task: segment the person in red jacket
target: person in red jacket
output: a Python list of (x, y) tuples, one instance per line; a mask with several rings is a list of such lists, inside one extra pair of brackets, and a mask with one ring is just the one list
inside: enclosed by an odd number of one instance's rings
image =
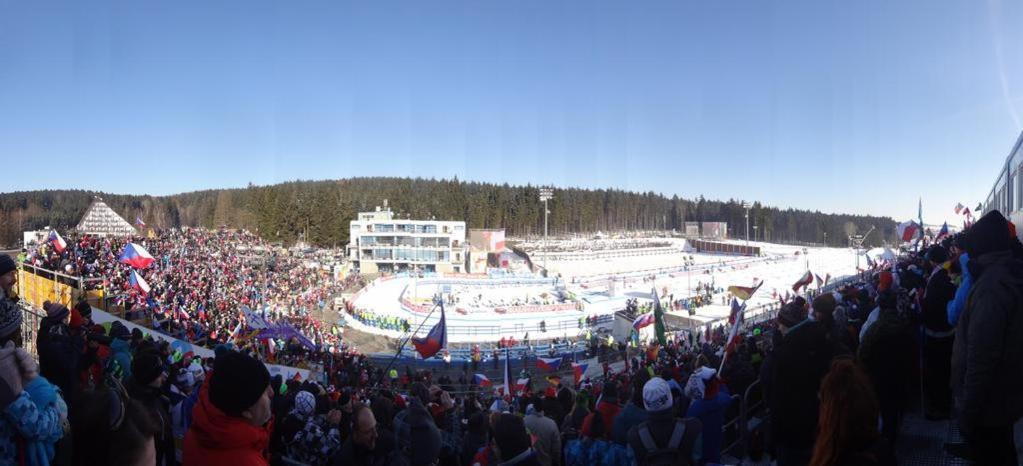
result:
[[(604, 386), (601, 394), (600, 399), (595, 408), (597, 412), (601, 414), (605, 426), (613, 426), (616, 418), (622, 409), (618, 402), (618, 387), (615, 382), (609, 381)], [(605, 432), (605, 438), (610, 440), (612, 437), (612, 429), (607, 428)]]
[(183, 466), (223, 465), (244, 466), (269, 465), (267, 450), (272, 430), (272, 425), (270, 376), (265, 366), (250, 356), (232, 350), (215, 358), (213, 374), (208, 377), (199, 394), (199, 401), (193, 409), (193, 419), (184, 439), (183, 456)]

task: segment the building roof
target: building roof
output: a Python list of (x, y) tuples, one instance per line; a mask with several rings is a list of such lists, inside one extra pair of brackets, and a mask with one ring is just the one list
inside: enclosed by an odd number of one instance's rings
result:
[(110, 236), (123, 236), (137, 233), (134, 227), (115, 212), (104, 202), (97, 198), (92, 203), (86, 211), (76, 228), (77, 233)]

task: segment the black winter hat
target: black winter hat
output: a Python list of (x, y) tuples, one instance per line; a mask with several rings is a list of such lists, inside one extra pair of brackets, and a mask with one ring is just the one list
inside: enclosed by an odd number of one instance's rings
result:
[(801, 322), (807, 318), (807, 312), (803, 304), (794, 300), (794, 301), (787, 303), (779, 312), (777, 317), (778, 323), (790, 328)]
[(501, 454), (501, 460), (506, 461), (511, 459), (525, 451), (531, 446), (531, 440), (521, 417), (512, 414), (507, 413), (501, 414), (494, 427), (494, 437)]
[(114, 321), (111, 325), (109, 331), (109, 335), (111, 338), (115, 338), (123, 340), (128, 340), (130, 336), (130, 331), (119, 321)]
[(988, 253), (1009, 250), (1012, 246), (1012, 238), (1006, 218), (996, 209), (986, 214), (967, 231), (964, 242), (971, 259), (976, 259)]
[(210, 381), (209, 394), (211, 402), (229, 416), (240, 417), (241, 413), (256, 403), (270, 384), (270, 375), (265, 365), (248, 355), (233, 351), (229, 351), (217, 357), (214, 363), (213, 375)]
[(5, 254), (0, 254), (0, 275), (3, 275), (17, 268), (16, 264), (13, 259), (9, 256)]
[(948, 254), (944, 247), (940, 246), (934, 246), (926, 253), (926, 259), (930, 261), (938, 264), (942, 264), (948, 260)]
[(407, 409), (406, 415), (401, 423), (396, 423), (396, 437), (400, 448), (412, 466), (432, 464), (438, 458), (440, 454), (442, 440), (440, 431), (436, 426), (430, 414), (422, 404), (414, 402)]
[(132, 375), (139, 384), (143, 385), (147, 385), (153, 381), (165, 371), (163, 362), (159, 355), (149, 351), (145, 351), (135, 355), (131, 363)]

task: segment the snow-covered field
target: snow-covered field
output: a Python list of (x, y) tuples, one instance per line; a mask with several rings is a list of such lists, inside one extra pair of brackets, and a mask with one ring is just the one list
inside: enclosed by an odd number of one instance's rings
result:
[[(414, 328), (424, 320), (424, 314), (411, 311), (401, 305), (401, 297), (423, 305), (438, 291), (450, 290), (457, 301), (445, 307), (450, 342), (491, 341), (504, 337), (523, 338), (528, 331), (531, 338), (548, 338), (579, 335), (578, 321), (582, 316), (607, 315), (624, 308), (627, 298), (649, 301), (653, 287), (660, 291), (666, 289), (677, 298), (691, 296), (699, 284), (712, 284), (725, 290), (730, 285), (750, 286), (763, 279), (764, 285), (750, 302), (750, 306), (772, 302), (775, 290), (783, 296), (808, 268), (823, 279), (828, 275), (834, 280), (856, 273), (857, 264), (854, 250), (847, 248), (808, 248), (789, 246), (764, 243), (750, 243), (762, 247), (763, 257), (725, 256), (690, 252), (658, 256), (625, 257), (595, 261), (565, 261), (561, 264), (565, 289), (581, 301), (581, 310), (567, 309), (551, 312), (496, 312), (493, 307), (558, 303), (558, 287), (551, 283), (508, 284), (497, 280), (480, 279), (467, 284), (463, 282), (446, 285), (444, 281), (402, 278), (376, 282), (356, 299), (354, 306), (376, 313), (408, 319)], [(708, 322), (728, 315), (728, 306), (720, 304), (721, 294), (714, 297), (718, 304), (697, 308), (695, 319)], [(424, 335), (439, 317), (439, 310), (428, 319), (419, 334)], [(683, 256), (696, 264), (687, 272), (680, 269), (684, 262)], [(609, 293), (610, 277), (614, 277), (613, 294)], [(541, 321), (546, 325), (546, 333), (538, 331)], [(579, 270), (579, 274), (567, 275), (566, 270)]]

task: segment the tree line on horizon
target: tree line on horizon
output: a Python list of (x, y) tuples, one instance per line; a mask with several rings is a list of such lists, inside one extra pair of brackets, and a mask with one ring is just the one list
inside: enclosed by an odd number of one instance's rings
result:
[[(207, 190), (164, 196), (106, 194), (81, 190), (43, 190), (0, 194), (0, 246), (20, 245), (22, 232), (50, 226), (63, 233), (75, 227), (96, 195), (131, 224), (138, 216), (152, 229), (188, 226), (214, 228), (222, 226), (249, 229), (267, 240), (291, 244), (305, 237), (309, 243), (323, 247), (343, 247), (349, 240), (349, 223), (360, 212), (372, 211), (386, 200), (398, 218), (464, 220), (469, 228), (504, 228), (509, 236), (531, 236), (543, 234), (543, 204), (539, 199), (539, 186), (500, 184), (416, 178), (370, 177), (322, 181), (295, 181), (263, 186), (251, 185), (245, 188)], [(746, 211), (738, 200), (686, 199), (649, 192), (630, 192), (622, 189), (555, 189), (548, 220), (550, 235), (638, 230), (684, 231), (684, 222), (727, 221), (730, 238), (745, 239)], [(865, 234), (872, 226), (876, 228), (863, 244), (874, 247), (895, 240), (896, 223), (889, 217), (853, 215), (770, 207), (754, 201), (750, 208), (749, 229), (752, 240), (757, 225), (755, 239), (783, 243), (825, 243), (831, 246), (848, 246), (848, 235)]]

